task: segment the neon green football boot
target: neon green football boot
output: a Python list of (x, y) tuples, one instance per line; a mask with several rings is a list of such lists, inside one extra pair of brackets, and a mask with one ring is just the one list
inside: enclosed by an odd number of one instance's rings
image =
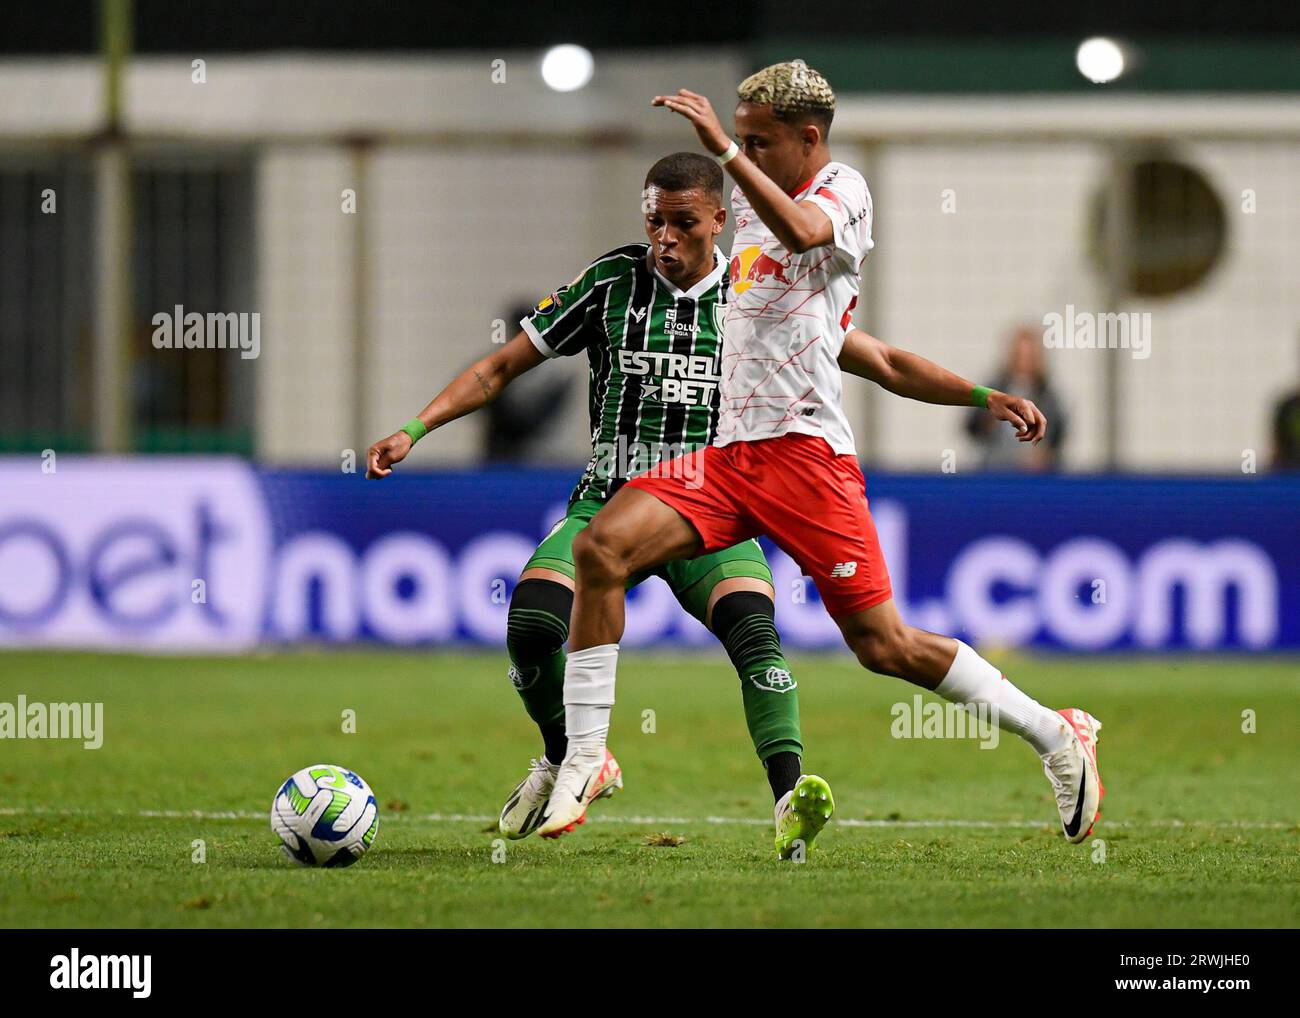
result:
[(800, 862), (812, 851), (816, 839), (833, 813), (834, 802), (830, 787), (824, 779), (815, 775), (802, 775), (792, 790), (786, 793), (776, 805), (774, 813), (776, 829), (775, 843), (779, 860), (795, 858)]

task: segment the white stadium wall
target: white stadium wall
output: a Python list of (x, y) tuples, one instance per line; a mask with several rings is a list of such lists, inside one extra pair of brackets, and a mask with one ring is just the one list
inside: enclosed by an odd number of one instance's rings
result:
[[(1086, 263), (1083, 243), (1087, 195), (1105, 175), (1104, 154), (1089, 143), (919, 143), (881, 146), (874, 188), (877, 248), (869, 255), (867, 271), (876, 272), (877, 313), (870, 317), (881, 338), (930, 358), (970, 378), (991, 381), (1002, 362), (1007, 330), (1022, 321), (1038, 325), (1045, 310), (1064, 307), (1067, 302), (1095, 308), (1103, 290)], [(944, 449), (955, 451), (957, 471), (964, 469), (973, 453), (963, 430), (965, 414), (901, 401), (882, 393), (874, 402), (877, 416), (876, 460), (897, 469), (939, 470)], [(1061, 389), (1072, 419), (1066, 453), (1071, 466), (1100, 466), (1103, 449), (1101, 356), (1083, 351), (1049, 351), (1047, 360), (1053, 383)]]
[[(281, 54), (262, 58), (206, 57), (206, 84), (191, 83), (191, 55), (140, 58), (127, 79), (128, 124), (151, 145), (249, 146), (256, 156), (257, 308), (264, 315), (257, 383), (257, 449), (268, 462), (327, 464), (407, 419), (453, 372), (490, 349), (493, 319), (569, 280), (594, 253), (640, 237), (640, 175), (657, 154), (695, 145), (689, 128), (648, 104), (650, 95), (683, 83), (710, 94), (724, 109), (744, 66), (739, 54), (687, 52), (674, 56), (600, 55), (592, 87), (570, 95), (551, 94), (539, 81), (534, 53), (485, 54), (472, 58), (334, 59)], [(845, 96), (834, 136), (838, 154), (865, 167), (875, 199), (877, 249), (868, 257), (860, 324), (980, 380), (995, 372), (1009, 326), (1070, 305), (1101, 311), (1107, 289), (1086, 254), (1087, 201), (1107, 177), (1106, 132), (1141, 138), (1168, 130), (1185, 136), (1172, 150), (1210, 177), (1228, 213), (1228, 249), (1219, 267), (1188, 295), (1116, 309), (1153, 312), (1152, 357), (1138, 361), (1121, 352), (1050, 351), (1048, 364), (1072, 417), (1066, 465), (1087, 470), (1105, 465), (1104, 358), (1120, 356), (1121, 467), (1235, 472), (1245, 448), (1267, 458), (1269, 406), (1285, 387), (1300, 382), (1300, 225), (1297, 103), (1282, 99), (1180, 101), (1137, 96), (1079, 100), (1021, 98), (881, 100)], [(0, 151), (78, 138), (95, 128), (102, 77), (93, 61), (0, 61)], [(871, 460), (895, 469), (938, 470), (943, 449), (970, 456), (959, 413), (914, 406), (849, 382), (851, 408)], [(355, 225), (340, 207), (342, 190), (356, 185), (357, 165), (348, 141), (369, 138), (360, 204), (365, 208), (367, 300), (365, 370), (354, 385)], [(482, 421), (455, 424), (417, 454), (424, 465), (472, 462), (480, 447)], [(586, 400), (572, 397), (552, 459), (584, 459)], [(1250, 136), (1216, 139), (1201, 128), (1226, 123)], [(1239, 194), (1249, 187), (1257, 196), (1258, 212), (1242, 212)], [(492, 60), (505, 59), (506, 82), (492, 84)], [(941, 210), (945, 189), (955, 194), (956, 213)], [(581, 364), (548, 367), (581, 375)]]
[[(1064, 462), (1076, 469), (1105, 467), (1105, 358), (1118, 358), (1121, 404), (1120, 467), (1141, 470), (1240, 471), (1243, 450), (1257, 449), (1261, 465), (1268, 458), (1271, 403), (1289, 386), (1300, 385), (1300, 203), (1300, 146), (1293, 141), (1233, 140), (1175, 143), (1169, 153), (1205, 174), (1224, 202), (1227, 236), (1225, 255), (1201, 283), (1173, 298), (1135, 298), (1114, 310), (1152, 314), (1150, 357), (1136, 358), (1124, 351), (1045, 350), (1051, 377), (1066, 403), (1071, 420)], [(973, 378), (990, 378), (1001, 362), (1007, 330), (1021, 322), (1040, 325), (1048, 312), (1106, 309), (1106, 288), (1084, 246), (1089, 201), (1108, 173), (1103, 149), (1087, 141), (899, 143), (882, 146), (873, 188), (877, 211), (876, 247), (867, 263), (877, 274), (879, 335), (925, 354)], [(959, 418), (886, 397), (879, 412), (878, 460), (891, 467), (937, 469), (941, 450), (967, 448)], [(1258, 211), (1244, 212), (1241, 195), (1253, 190)], [(942, 194), (953, 191), (956, 213), (944, 212)]]

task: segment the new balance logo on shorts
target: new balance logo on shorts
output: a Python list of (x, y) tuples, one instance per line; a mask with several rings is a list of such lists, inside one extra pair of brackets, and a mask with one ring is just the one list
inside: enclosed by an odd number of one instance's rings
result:
[(844, 578), (853, 577), (856, 573), (858, 563), (855, 561), (850, 561), (835, 564), (829, 575), (833, 578)]

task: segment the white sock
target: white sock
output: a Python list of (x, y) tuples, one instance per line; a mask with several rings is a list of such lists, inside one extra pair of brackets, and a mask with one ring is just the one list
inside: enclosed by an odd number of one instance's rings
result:
[(1021, 736), (1042, 756), (1062, 748), (1069, 742), (1069, 726), (1058, 713), (1040, 704), (1020, 690), (994, 666), (985, 660), (970, 646), (958, 639), (956, 656), (946, 676), (934, 692), (948, 701), (960, 704), (989, 704), (994, 710), (994, 715), (1000, 728)]
[(607, 644), (570, 652), (567, 656), (564, 683), (566, 730), (570, 754), (603, 754), (614, 700), (618, 644)]

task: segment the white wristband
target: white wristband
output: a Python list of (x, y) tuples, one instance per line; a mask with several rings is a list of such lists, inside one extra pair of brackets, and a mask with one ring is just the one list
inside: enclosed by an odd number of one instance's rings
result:
[(739, 147), (735, 140), (732, 140), (727, 150), (722, 154), (715, 157), (718, 161), (720, 165), (724, 165), (733, 159), (740, 151)]

